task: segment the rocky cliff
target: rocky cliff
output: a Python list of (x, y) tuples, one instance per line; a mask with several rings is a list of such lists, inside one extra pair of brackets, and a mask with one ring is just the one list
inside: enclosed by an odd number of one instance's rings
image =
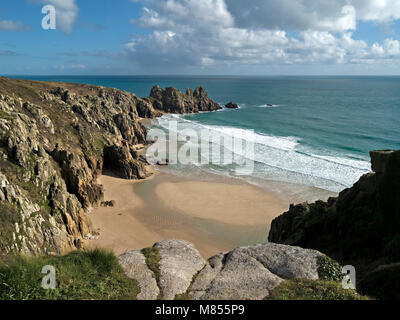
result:
[[(327, 202), (319, 201), (311, 204), (305, 203), (291, 206), (288, 212), (273, 220), (269, 236), (269, 241), (319, 250), (345, 264), (353, 264), (356, 268), (361, 290), (365, 289), (368, 293), (382, 297), (400, 298), (398, 267), (397, 263), (400, 259), (400, 151), (383, 150), (370, 152), (373, 172), (365, 175), (352, 187), (342, 191), (337, 198), (330, 198)], [(383, 287), (383, 277), (388, 285), (386, 292), (393, 292), (389, 295), (376, 291)], [(371, 284), (372, 278), (376, 281), (380, 278), (381, 283)]]
[(202, 86), (192, 91), (191, 89), (187, 89), (185, 94), (179, 90), (171, 87), (169, 87), (164, 90), (158, 86), (154, 86), (151, 91), (148, 101), (152, 104), (155, 109), (170, 113), (196, 113), (202, 111), (215, 111), (221, 109), (219, 104), (210, 99), (206, 91)]
[[(109, 169), (122, 178), (131, 179), (142, 179), (150, 174), (147, 161), (137, 152), (146, 144), (146, 130), (142, 123), (142, 118), (153, 118), (161, 115), (165, 112), (192, 112), (217, 110), (219, 106), (209, 98), (203, 87), (192, 91), (188, 89), (186, 95), (174, 88), (162, 89), (158, 87), (153, 88), (150, 98), (142, 99), (130, 93), (115, 89), (88, 85), (44, 82), (0, 78), (0, 255), (10, 252), (37, 253), (61, 252), (74, 248), (79, 248), (85, 240), (94, 236), (88, 215), (92, 207), (97, 205), (103, 197), (102, 187), (95, 181), (103, 169)], [(160, 92), (161, 96), (155, 96), (155, 91)]]

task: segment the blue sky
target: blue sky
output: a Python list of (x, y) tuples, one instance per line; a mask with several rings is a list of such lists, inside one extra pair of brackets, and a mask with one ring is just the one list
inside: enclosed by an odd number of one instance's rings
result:
[[(15, 0), (0, 2), (0, 74), (75, 75), (184, 74), (245, 74), (252, 75), (287, 74), (400, 74), (400, 0), (254, 0), (250, 2), (238, 0), (96, 0)], [(57, 30), (43, 30), (41, 26), (43, 15), (40, 10), (48, 3), (56, 8)]]

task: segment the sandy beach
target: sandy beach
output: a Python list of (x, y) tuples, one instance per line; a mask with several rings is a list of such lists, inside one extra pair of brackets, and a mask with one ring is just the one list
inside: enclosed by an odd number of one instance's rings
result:
[(103, 185), (105, 193), (105, 200), (115, 200), (115, 207), (102, 207), (96, 208), (89, 214), (94, 227), (100, 234), (99, 239), (88, 242), (89, 247), (99, 247), (113, 250), (117, 255), (130, 250), (151, 246), (158, 241), (174, 238), (187, 240), (194, 243), (204, 257), (209, 257), (222, 251), (230, 250), (238, 246), (266, 242), (270, 224), (272, 219), (286, 211), (293, 199), (285, 198), (280, 194), (230, 178), (223, 178), (207, 181), (181, 177), (163, 172), (157, 172), (152, 177), (144, 181), (124, 180), (106, 173), (99, 177), (98, 182)]

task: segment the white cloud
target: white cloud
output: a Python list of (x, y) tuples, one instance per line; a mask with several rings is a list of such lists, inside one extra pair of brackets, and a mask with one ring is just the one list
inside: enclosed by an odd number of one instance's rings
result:
[(356, 10), (348, 1), (332, 0), (271, 0), (267, 1), (261, 0), (252, 0), (251, 5), (247, 5), (241, 0), (227, 0), (228, 7), (235, 17), (237, 24), (242, 27), (274, 29), (296, 30), (298, 31), (310, 29), (322, 31), (339, 31), (354, 30), (356, 26)]
[(359, 19), (366, 21), (372, 21), (380, 23), (390, 22), (396, 20), (400, 18), (400, 1), (396, 0), (353, 0), (352, 2), (356, 8)]
[(73, 27), (76, 21), (78, 14), (79, 9), (75, 1), (76, 0), (40, 0), (40, 2), (47, 5), (48, 4), (52, 5), (56, 8), (57, 29), (59, 29), (63, 32), (68, 34), (73, 31)]
[(389, 39), (385, 39), (383, 43), (383, 45), (377, 44), (379, 43), (374, 43), (371, 48), (371, 53), (376, 56), (381, 57), (392, 58), (396, 57), (400, 58), (400, 42), (397, 40)]
[[(183, 28), (187, 31), (188, 28), (205, 29), (211, 29), (211, 27), (229, 27), (233, 25), (233, 18), (228, 11), (224, 0), (203, 0), (199, 1), (193, 0), (164, 0), (156, 3), (157, 11), (144, 6), (141, 17), (137, 20), (132, 20), (130, 21), (144, 28), (154, 29), (179, 28)], [(196, 20), (196, 26), (192, 25)]]
[[(175, 70), (181, 66), (206, 67), (221, 65), (302, 64), (330, 63), (334, 64), (357, 63), (369, 63), (382, 60), (400, 58), (400, 44), (398, 40), (387, 39), (381, 44), (377, 43), (369, 47), (365, 41), (353, 39), (353, 32), (356, 28), (358, 19), (369, 20), (383, 23), (400, 17), (399, 1), (357, 0), (252, 0), (251, 5), (241, 0), (167, 0), (161, 1), (147, 0), (140, 17), (130, 22), (143, 28), (152, 30), (151, 34), (133, 38), (125, 47), (137, 63), (152, 68), (164, 67)], [(297, 31), (294, 36), (290, 31)]]
[(26, 31), (30, 29), (28, 26), (26, 26), (20, 22), (16, 21), (8, 20), (0, 20), (0, 31), (14, 31), (12, 32), (19, 31)]
[(297, 30), (305, 30), (309, 29), (323, 31), (331, 31), (338, 32), (356, 29), (356, 19), (364, 21), (371, 21), (379, 23), (385, 23), (393, 21), (400, 18), (400, 0), (267, 0), (252, 0), (251, 5), (247, 5), (243, 0), (226, 0), (229, 9), (235, 17), (236, 21), (240, 26), (247, 27), (271, 28)]

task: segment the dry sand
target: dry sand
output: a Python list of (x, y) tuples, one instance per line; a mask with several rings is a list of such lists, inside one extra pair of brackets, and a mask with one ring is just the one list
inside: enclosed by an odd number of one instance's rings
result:
[(282, 213), (287, 209), (287, 205), (279, 198), (275, 195), (260, 188), (247, 184), (233, 184), (214, 182), (192, 181), (184, 181), (180, 182), (164, 182), (157, 185), (155, 190), (156, 195), (164, 204), (172, 209), (179, 211), (193, 217), (211, 220), (221, 223), (244, 227), (256, 227), (262, 225), (266, 226), (278, 215)]
[(159, 173), (151, 178), (141, 182), (121, 179), (106, 174), (99, 177), (99, 183), (103, 185), (105, 193), (105, 200), (116, 200), (115, 207), (100, 207), (93, 210), (90, 216), (94, 226), (100, 233), (99, 239), (90, 241), (88, 246), (112, 249), (117, 255), (129, 250), (152, 246), (155, 242), (167, 239), (184, 239), (194, 243), (204, 257), (207, 258), (220, 252), (230, 250), (238, 246), (266, 242), (271, 220), (286, 211), (292, 199), (284, 198), (281, 194), (232, 179), (226, 178), (216, 181), (199, 181), (164, 173)]

